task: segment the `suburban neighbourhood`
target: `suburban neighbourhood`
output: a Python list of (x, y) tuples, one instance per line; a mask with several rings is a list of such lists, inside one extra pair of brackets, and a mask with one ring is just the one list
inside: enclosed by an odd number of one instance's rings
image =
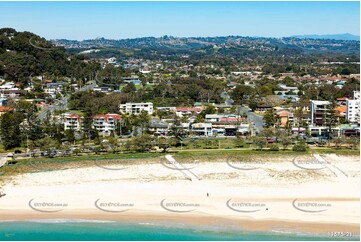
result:
[[(355, 148), (360, 134), (360, 85), (359, 63), (353, 54), (339, 54), (334, 58), (327, 58), (316, 55), (317, 63), (310, 63), (306, 60), (301, 65), (289, 64), (283, 59), (276, 56), (272, 60), (275, 64), (254, 60), (236, 62), (232, 60), (232, 52), (223, 57), (225, 64), (212, 60), (200, 62), (186, 54), (173, 53), (168, 55), (161, 54), (158, 60), (153, 54), (147, 57), (113, 57), (103, 58), (101, 49), (80, 52), (77, 56), (71, 55), (66, 58), (80, 67), (67, 75), (41, 75), (20, 77), (9, 69), (4, 70), (0, 80), (1, 106), (1, 140), (3, 153), (16, 152), (23, 155), (54, 155), (71, 154), (75, 149), (77, 154), (88, 152), (149, 152), (194, 149), (259, 149), (263, 150), (298, 149), (304, 150), (321, 147)], [(252, 39), (246, 43), (254, 48), (265, 49), (264, 42)], [(13, 36), (17, 34), (11, 30), (3, 29), (2, 36)], [(69, 48), (68, 42), (55, 42), (56, 46), (62, 44)], [(33, 50), (43, 54), (44, 50), (32, 46)], [(288, 58), (301, 55), (291, 52)]]

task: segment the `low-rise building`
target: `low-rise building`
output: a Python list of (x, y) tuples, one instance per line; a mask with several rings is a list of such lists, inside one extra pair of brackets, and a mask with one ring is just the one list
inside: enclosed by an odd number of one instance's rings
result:
[(176, 115), (182, 117), (184, 115), (196, 115), (200, 113), (203, 109), (202, 107), (177, 107), (176, 110)]
[(113, 91), (113, 88), (105, 86), (101, 86), (103, 87), (95, 87), (94, 86), (93, 91), (103, 92), (104, 93), (108, 93)]
[(280, 126), (282, 127), (286, 127), (284, 126), (290, 125), (292, 127), (294, 124), (294, 117), (293, 113), (287, 110), (282, 110), (275, 113), (279, 116), (280, 120)]
[(202, 136), (212, 136), (213, 134), (212, 128), (212, 124), (210, 123), (195, 123), (191, 125), (191, 130), (195, 135)]
[(149, 102), (145, 102), (147, 103), (132, 103), (120, 104), (120, 112), (123, 113), (133, 114), (137, 115), (138, 114), (142, 111), (145, 111), (149, 113), (147, 114), (152, 114), (153, 112), (153, 103)]
[(159, 120), (151, 120), (149, 126), (149, 131), (154, 134), (160, 135), (164, 135), (168, 134), (169, 130), (169, 124), (165, 122), (163, 122)]

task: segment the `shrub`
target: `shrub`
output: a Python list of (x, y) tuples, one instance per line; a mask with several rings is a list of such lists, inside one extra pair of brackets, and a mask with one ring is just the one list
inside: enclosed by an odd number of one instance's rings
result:
[(295, 144), (292, 149), (293, 151), (300, 152), (305, 152), (306, 150), (306, 145), (304, 144), (302, 144), (298, 143), (300, 144)]
[(244, 139), (241, 137), (237, 138), (234, 142), (234, 146), (237, 148), (243, 148), (245, 145)]
[(270, 152), (271, 151), (279, 151), (279, 146), (276, 144), (272, 144), (268, 146)]

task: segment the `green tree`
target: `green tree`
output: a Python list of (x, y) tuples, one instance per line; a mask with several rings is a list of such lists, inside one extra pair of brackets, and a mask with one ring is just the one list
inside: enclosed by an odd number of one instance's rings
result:
[(40, 150), (45, 151), (48, 153), (48, 156), (52, 156), (54, 152), (55, 149), (59, 147), (59, 143), (57, 141), (50, 138), (49, 137), (45, 137), (45, 138), (40, 139), (36, 141), (37, 148), (38, 146)]
[(65, 130), (64, 135), (65, 135), (65, 139), (70, 142), (74, 142), (75, 140), (75, 131), (72, 129), (67, 129), (69, 130)]
[(254, 112), (259, 104), (257, 100), (255, 98), (251, 98), (250, 102), (249, 100), (249, 106), (248, 104), (249, 108), (253, 111), (251, 112)]
[(108, 143), (110, 148), (111, 148), (113, 154), (115, 154), (117, 151), (119, 147), (117, 138), (111, 137), (109, 137), (108, 141), (109, 141)]
[(264, 117), (265, 126), (268, 127), (273, 127), (275, 124), (277, 120), (276, 116), (272, 110), (267, 110), (265, 113), (263, 119)]
[(282, 136), (281, 141), (281, 145), (282, 143), (283, 150), (286, 150), (287, 148), (291, 143), (291, 139), (287, 136)]
[(153, 142), (154, 138), (151, 136), (147, 134), (143, 134), (145, 135), (141, 135), (133, 137), (130, 141), (132, 146), (135, 151), (144, 152), (150, 150), (153, 146), (154, 143)]
[(175, 116), (173, 125), (171, 126), (170, 131), (170, 135), (174, 137), (176, 141), (176, 145), (179, 145), (182, 141), (185, 136), (186, 136), (186, 132), (185, 131), (181, 125), (181, 123), (178, 116)]
[(0, 129), (1, 141), (5, 149), (6, 150), (18, 147), (21, 145), (22, 137), (20, 128), (20, 124), (23, 120), (23, 115), (19, 113), (15, 112), (7, 112), (0, 117)]
[(133, 116), (135, 126), (140, 128), (141, 132), (142, 135), (146, 133), (148, 133), (149, 129), (150, 121), (150, 117), (147, 111), (143, 110), (139, 113), (139, 114), (134, 117)]
[(265, 147), (267, 143), (266, 142), (266, 138), (264, 137), (258, 136), (254, 136), (252, 139), (252, 143), (262, 151), (264, 147)]
[(234, 100), (235, 104), (240, 105), (244, 104), (251, 96), (254, 92), (254, 90), (252, 87), (243, 85), (239, 85), (237, 86), (236, 86), (234, 90), (233, 90), (231, 94), (231, 98)]
[(137, 88), (136, 90), (136, 87), (134, 83), (129, 83), (124, 87), (122, 88), (122, 92), (127, 93), (131, 93), (136, 92)]
[(345, 68), (341, 70), (340, 74), (343, 75), (350, 75), (351, 73), (351, 71), (347, 68)]
[(169, 148), (175, 145), (176, 145), (177, 142), (175, 138), (169, 138), (163, 137), (159, 137), (157, 141), (157, 146), (164, 151), (162, 152), (165, 153), (166, 153)]
[(271, 127), (267, 127), (269, 128), (265, 128), (259, 133), (263, 136), (267, 138), (266, 139), (272, 138), (275, 134), (275, 129)]

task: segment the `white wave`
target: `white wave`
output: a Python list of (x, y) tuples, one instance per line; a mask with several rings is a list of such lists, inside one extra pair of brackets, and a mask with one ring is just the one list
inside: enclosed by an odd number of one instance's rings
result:
[(94, 220), (76, 219), (64, 219), (60, 218), (58, 219), (36, 219), (26, 220), (27, 222), (44, 223), (80, 223), (112, 223), (116, 221), (98, 220)]

